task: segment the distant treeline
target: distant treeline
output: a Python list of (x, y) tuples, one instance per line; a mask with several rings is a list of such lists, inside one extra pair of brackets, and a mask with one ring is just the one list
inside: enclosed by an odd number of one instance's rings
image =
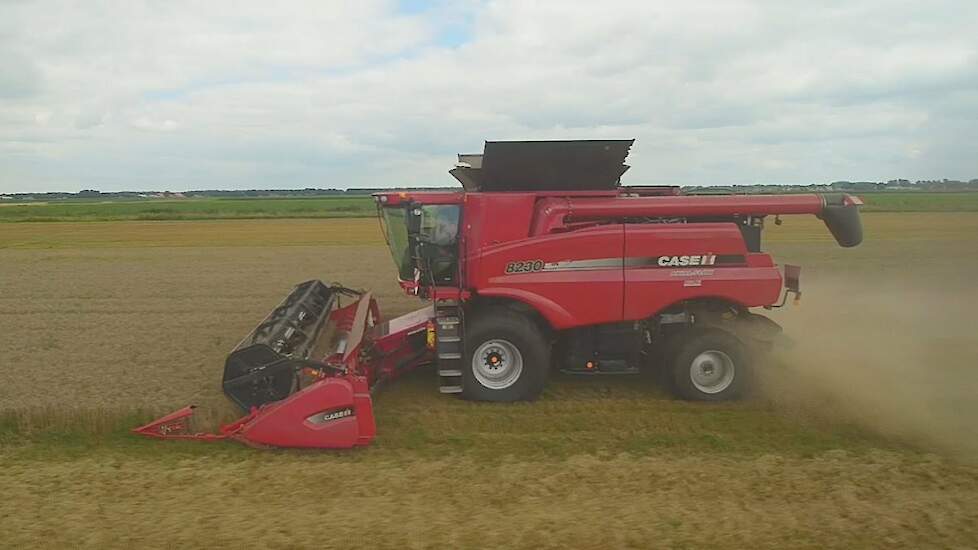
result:
[[(363, 196), (389, 188), (352, 188), (348, 189), (322, 188), (298, 189), (207, 190), (195, 190), (179, 192), (163, 191), (137, 191), (103, 192), (96, 190), (85, 190), (75, 193), (61, 192), (0, 194), (0, 200), (20, 201), (105, 200), (131, 200), (197, 198), (282, 198)], [(847, 191), (864, 193), (871, 192), (911, 191), (928, 192), (957, 192), (978, 191), (978, 178), (967, 181), (951, 180), (919, 180), (914, 182), (902, 179), (883, 182), (860, 182), (838, 181), (827, 184), (793, 185), (765, 184), (722, 186), (683, 186), (684, 191), (695, 193), (720, 193), (724, 192), (747, 193), (785, 193)], [(432, 189), (447, 189), (443, 188), (408, 188), (413, 190)]]
[[(827, 191), (876, 192), (898, 191), (903, 192), (911, 191), (928, 192), (955, 192), (978, 191), (978, 178), (967, 181), (951, 180), (947, 179), (939, 180), (919, 180), (914, 182), (904, 179), (897, 179), (884, 182), (877, 182), (861, 181), (857, 182), (845, 181), (837, 181), (829, 184), (793, 185), (736, 185), (728, 188), (744, 193), (779, 193)], [(695, 189), (699, 187), (684, 187), (684, 190)]]
[(77, 193), (61, 192), (31, 193), (16, 193), (0, 194), (0, 199), (24, 201), (50, 201), (80, 199), (85, 200), (127, 200), (199, 198), (289, 198), (343, 196), (361, 196), (385, 190), (362, 188), (344, 190), (329, 188), (306, 188), (304, 189), (263, 189), (241, 190), (195, 190), (175, 192), (169, 191), (135, 191), (103, 192), (96, 190), (83, 190)]

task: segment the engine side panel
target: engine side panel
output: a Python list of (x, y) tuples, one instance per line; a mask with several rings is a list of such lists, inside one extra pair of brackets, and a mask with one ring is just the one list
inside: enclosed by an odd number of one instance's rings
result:
[(554, 328), (561, 329), (587, 325), (620, 321), (623, 307), (623, 273), (624, 225), (616, 224), (585, 229), (573, 232), (519, 240), (483, 249), (473, 281), (478, 295), (514, 299), (531, 305), (547, 319)]
[(782, 282), (780, 273), (767, 254), (749, 253), (736, 223), (692, 223), (688, 224), (633, 224), (625, 227), (623, 320), (636, 320), (655, 315), (664, 308), (679, 301), (701, 298), (719, 298), (750, 307), (775, 303), (780, 295)]

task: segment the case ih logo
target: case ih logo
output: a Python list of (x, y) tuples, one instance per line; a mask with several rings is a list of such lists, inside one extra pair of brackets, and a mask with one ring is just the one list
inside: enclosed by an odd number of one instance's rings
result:
[(328, 422), (337, 420), (348, 417), (353, 416), (354, 412), (352, 408), (346, 408), (338, 410), (329, 411), (318, 413), (312, 416), (308, 417), (308, 421), (314, 424), (322, 424)]
[(716, 264), (716, 256), (712, 254), (704, 255), (692, 255), (670, 256), (659, 256), (656, 261), (657, 265), (663, 267), (699, 266), (707, 266)]

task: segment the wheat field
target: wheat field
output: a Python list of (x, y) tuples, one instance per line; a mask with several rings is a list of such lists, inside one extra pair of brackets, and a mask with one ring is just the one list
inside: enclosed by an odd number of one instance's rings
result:
[(421, 304), (401, 294), (375, 219), (50, 223), (0, 224), (0, 477), (0, 547), (397, 547), (719, 547), (978, 547), (978, 470), (973, 393), (978, 344), (969, 319), (978, 294), (970, 278), (978, 264), (978, 215), (970, 213), (866, 214), (866, 243), (852, 250), (838, 249), (817, 220), (792, 219), (766, 230), (767, 245), (780, 261), (804, 265), (802, 306), (771, 312), (799, 344), (772, 359), (756, 395), (741, 403), (709, 405), (676, 401), (651, 378), (580, 379), (554, 375), (541, 401), (505, 406), (460, 401), (437, 393), (434, 373), (424, 368), (377, 395), (378, 439), (369, 449), (349, 452), (257, 451), (234, 445), (145, 441), (128, 435), (127, 428), (158, 413), (195, 402), (213, 423), (234, 415), (218, 389), (224, 354), (299, 281), (316, 278), (372, 289), (386, 312), (402, 313)]

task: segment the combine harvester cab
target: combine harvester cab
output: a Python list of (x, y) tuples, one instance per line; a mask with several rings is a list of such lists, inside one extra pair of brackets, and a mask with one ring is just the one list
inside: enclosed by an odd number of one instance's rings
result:
[(376, 432), (371, 396), (372, 389), (414, 367), (431, 361), (426, 334), (432, 308), (425, 308), (384, 323), (380, 322), (379, 307), (370, 294), (312, 280), (300, 284), (243, 340), (233, 349), (226, 359), (222, 384), (224, 392), (247, 416), (222, 427), (217, 434), (195, 432), (191, 426), (195, 406), (188, 406), (136, 429), (135, 433), (159, 439), (238, 440), (249, 445), (304, 448), (348, 448), (370, 444)]

